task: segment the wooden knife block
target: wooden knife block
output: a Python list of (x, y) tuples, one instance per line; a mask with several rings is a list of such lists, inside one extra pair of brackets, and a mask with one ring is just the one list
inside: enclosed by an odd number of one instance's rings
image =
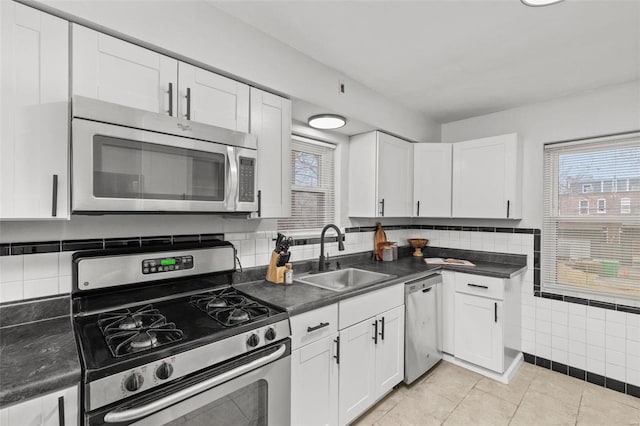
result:
[(277, 265), (280, 255), (273, 251), (267, 272), (266, 279), (267, 281), (278, 284), (284, 284), (285, 280), (285, 274), (286, 268), (285, 266), (279, 267)]

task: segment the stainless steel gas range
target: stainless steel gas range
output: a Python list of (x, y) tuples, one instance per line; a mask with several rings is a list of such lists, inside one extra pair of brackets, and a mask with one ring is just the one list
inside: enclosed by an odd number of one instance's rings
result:
[(210, 242), (180, 247), (123, 249), (78, 253), (73, 256), (73, 298), (74, 326), (82, 359), (83, 379), (81, 400), (84, 423), (88, 425), (188, 425), (192, 424), (289, 425), (290, 399), (290, 327), (287, 313), (278, 308), (253, 299), (231, 287), (231, 275), (235, 268), (235, 250), (228, 242)]

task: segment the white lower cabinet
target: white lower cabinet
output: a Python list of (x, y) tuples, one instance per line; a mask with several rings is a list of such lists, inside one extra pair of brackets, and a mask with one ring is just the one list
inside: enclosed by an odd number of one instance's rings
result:
[(442, 281), (443, 279), (442, 290), (442, 334), (443, 338), (442, 343), (442, 351), (451, 355), (455, 355), (455, 273), (450, 271), (441, 271)]
[(338, 377), (339, 373), (338, 358), (338, 304), (334, 304), (291, 317), (292, 343), (291, 376), (291, 425), (315, 426), (338, 425)]
[(502, 373), (503, 359), (502, 318), (502, 302), (492, 299), (459, 293), (456, 297), (455, 309), (458, 315), (455, 324), (455, 354), (459, 358), (472, 363)]
[(78, 387), (74, 386), (35, 398), (4, 408), (0, 410), (0, 425), (5, 426), (76, 426), (79, 424), (78, 393)]
[(292, 387), (291, 392), (291, 425), (336, 425), (338, 421), (338, 377), (337, 350), (337, 333), (298, 349), (292, 351), (291, 370)]
[(339, 393), (340, 397), (339, 410), (339, 424), (344, 425), (358, 417), (402, 380), (404, 376), (404, 304), (383, 313), (340, 331), (340, 362)]
[(404, 285), (400, 284), (341, 301), (338, 305), (332, 305), (291, 317), (292, 345), (291, 424), (308, 426), (315, 425), (345, 425), (354, 420), (404, 379)]
[(521, 321), (520, 316), (520, 299), (521, 275), (508, 279), (483, 276), (455, 272), (455, 299), (454, 346), (452, 350), (457, 359), (503, 374), (519, 356), (520, 352)]

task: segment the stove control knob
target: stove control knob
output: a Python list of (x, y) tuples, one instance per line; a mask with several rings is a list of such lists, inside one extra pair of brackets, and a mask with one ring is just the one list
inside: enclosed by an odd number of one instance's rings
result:
[(274, 330), (275, 329), (271, 327), (267, 329), (265, 333), (265, 339), (270, 341), (275, 339), (276, 337), (276, 331)]
[(134, 392), (140, 389), (144, 382), (144, 378), (141, 374), (137, 372), (133, 372), (126, 378), (124, 382), (124, 386), (127, 391)]
[(167, 379), (172, 375), (173, 371), (173, 366), (167, 362), (163, 362), (156, 370), (155, 373), (156, 377), (161, 380), (165, 380)]
[(250, 347), (255, 347), (259, 344), (260, 340), (258, 335), (254, 333), (255, 334), (251, 334), (247, 340), (247, 345)]

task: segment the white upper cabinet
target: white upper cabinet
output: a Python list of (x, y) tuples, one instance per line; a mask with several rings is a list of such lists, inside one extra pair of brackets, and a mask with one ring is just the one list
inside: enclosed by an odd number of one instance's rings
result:
[(410, 217), (412, 213), (413, 169), (413, 162), (411, 158), (413, 150), (412, 143), (403, 140), (377, 131), (354, 136), (350, 139), (349, 146), (349, 216), (356, 217)]
[(452, 152), (452, 145), (445, 143), (418, 143), (413, 145), (414, 150), (413, 161), (414, 176), (413, 187), (413, 217), (451, 217)]
[(453, 188), (452, 213), (453, 217), (476, 218), (500, 218), (517, 219), (521, 218), (522, 166), (522, 155), (521, 148), (516, 133), (456, 143), (453, 144)]
[(249, 132), (249, 86), (244, 84), (122, 40), (101, 33), (91, 29), (73, 24), (72, 93), (78, 95), (135, 108), (244, 132)]
[(181, 62), (178, 67), (178, 85), (179, 89), (178, 102), (179, 117), (199, 122), (223, 127), (234, 130), (245, 132), (249, 132), (249, 86), (206, 70)]
[(0, 219), (66, 219), (69, 215), (69, 138), (68, 134), (69, 122), (68, 110), (69, 74), (68, 57), (69, 51), (68, 22), (26, 6), (10, 1), (1, 1), (0, 6), (1, 33), (0, 58)]
[(290, 189), (291, 173), (291, 101), (255, 88), (251, 88), (251, 125), (250, 132), (257, 137), (258, 153), (257, 175), (259, 200), (259, 211), (254, 217), (269, 218), (289, 217), (291, 210), (291, 193)]
[(73, 94), (144, 110), (176, 116), (177, 61), (172, 58), (78, 25), (73, 24), (72, 78), (72, 90)]

